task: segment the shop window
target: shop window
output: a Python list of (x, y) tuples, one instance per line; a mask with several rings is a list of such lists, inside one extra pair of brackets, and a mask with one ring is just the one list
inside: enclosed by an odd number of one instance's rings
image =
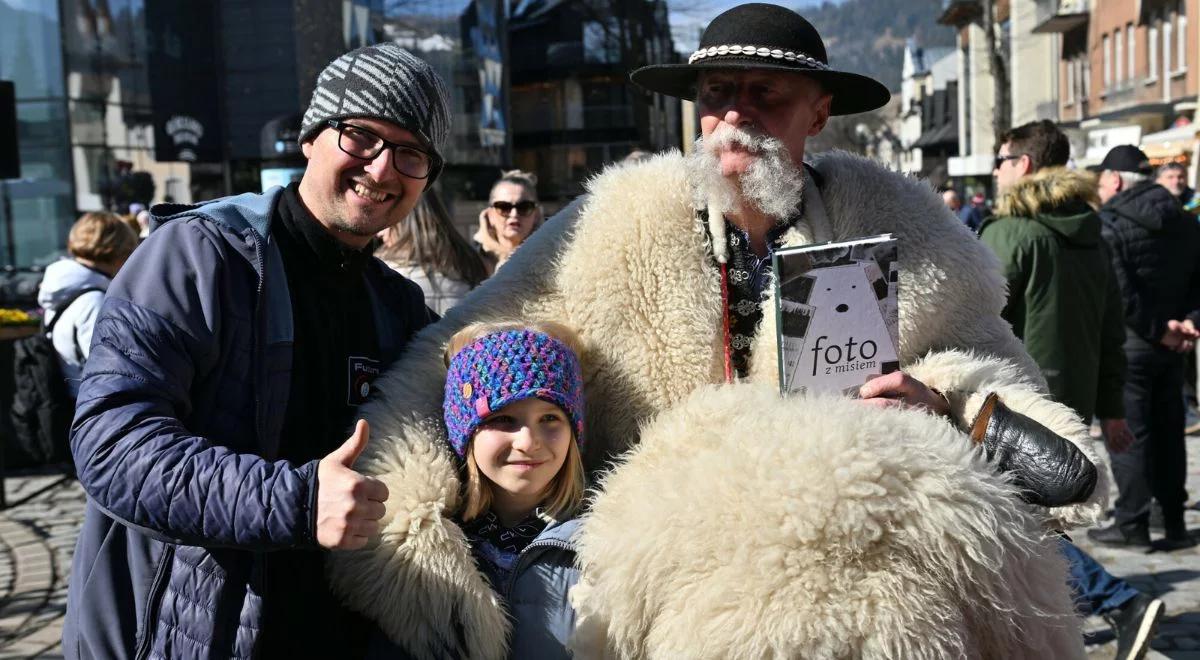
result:
[(1112, 86), (1113, 79), (1112, 78), (1112, 45), (1110, 35), (1104, 34), (1102, 40), (1103, 68), (1103, 81), (1105, 92)]
[(583, 58), (587, 62), (614, 64), (620, 62), (619, 30), (615, 19), (609, 19), (605, 22), (595, 21), (588, 21), (583, 24)]
[(1068, 106), (1075, 102), (1075, 60), (1067, 60), (1067, 102)]
[(1159, 31), (1156, 23), (1151, 23), (1148, 29), (1147, 48), (1147, 59), (1148, 65), (1146, 83), (1151, 84), (1157, 81), (1158, 77), (1158, 55)]
[(1127, 77), (1131, 80), (1136, 80), (1135, 56), (1136, 44), (1136, 32), (1133, 23), (1127, 23), (1125, 31), (1127, 44), (1126, 48), (1127, 62), (1126, 67)]
[(1125, 78), (1123, 67), (1124, 60), (1123, 53), (1124, 40), (1122, 38), (1122, 32), (1121, 28), (1117, 28), (1114, 32), (1113, 38), (1114, 50), (1113, 64), (1114, 68), (1113, 79), (1114, 84), (1119, 85)]
[(1186, 71), (1187, 65), (1187, 17), (1185, 11), (1186, 3), (1182, 0), (1177, 3), (1177, 15), (1176, 41), (1177, 45), (1176, 66), (1176, 71), (1181, 72)]
[(1173, 34), (1173, 24), (1169, 16), (1162, 23), (1162, 76), (1165, 81), (1173, 70), (1172, 59), (1172, 54), (1174, 43), (1172, 38)]

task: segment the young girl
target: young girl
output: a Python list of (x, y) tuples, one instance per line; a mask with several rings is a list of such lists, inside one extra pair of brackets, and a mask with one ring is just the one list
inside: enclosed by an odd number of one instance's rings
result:
[(461, 330), (450, 340), (446, 353), (448, 372), (444, 394), (444, 416), (451, 446), (465, 464), (464, 506), (460, 517), (477, 563), (508, 607), (512, 623), (510, 658), (568, 658), (567, 645), (576, 617), (566, 594), (579, 578), (571, 539), (579, 524), (572, 517), (581, 503), (585, 483), (579, 445), (583, 442), (584, 406), (578, 336), (560, 324), (475, 324)]

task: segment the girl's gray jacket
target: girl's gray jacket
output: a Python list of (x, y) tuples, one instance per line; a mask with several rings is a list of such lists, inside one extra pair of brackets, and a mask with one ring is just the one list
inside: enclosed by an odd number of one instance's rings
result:
[[(568, 592), (579, 579), (580, 569), (576, 567), (574, 541), (581, 526), (580, 520), (573, 519), (551, 524), (523, 550), (508, 580), (499, 584), (488, 564), (480, 567), (506, 604), (512, 624), (508, 658), (550, 660), (572, 657), (567, 648), (575, 623), (575, 613), (568, 600)], [(381, 633), (376, 633), (368, 654), (369, 660), (406, 660), (411, 656)]]

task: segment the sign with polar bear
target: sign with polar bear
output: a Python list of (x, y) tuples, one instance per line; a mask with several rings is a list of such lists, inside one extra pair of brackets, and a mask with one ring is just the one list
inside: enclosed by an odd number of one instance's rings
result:
[(835, 392), (857, 397), (857, 390), (870, 377), (898, 370), (898, 240), (890, 234), (841, 242), (782, 249), (776, 252), (773, 260), (778, 337), (780, 386), (783, 394), (799, 392)]

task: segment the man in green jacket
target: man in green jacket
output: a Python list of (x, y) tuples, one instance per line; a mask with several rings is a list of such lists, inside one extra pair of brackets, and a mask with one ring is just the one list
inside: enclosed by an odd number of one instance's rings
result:
[(1077, 411), (1086, 423), (1098, 416), (1111, 449), (1127, 447), (1130, 436), (1123, 416), (1124, 350), (1123, 301), (1101, 233), (1101, 223), (1093, 208), (1099, 205), (1094, 177), (1088, 172), (1066, 169), (1070, 143), (1052, 122), (1043, 120), (1014, 128), (1002, 136), (994, 174), (997, 186), (996, 214), (981, 226), (981, 238), (999, 257), (1008, 282), (1009, 300), (1002, 314), (1043, 372), (1053, 397)]
[[(1002, 313), (1044, 374), (1052, 397), (1076, 410), (1086, 423), (1098, 416), (1110, 452), (1124, 452), (1134, 440), (1124, 418), (1123, 397), (1125, 358), (1124, 304), (1101, 232), (1101, 222), (1094, 209), (1099, 203), (1095, 178), (1088, 172), (1065, 169), (1070, 150), (1068, 138), (1051, 121), (1041, 120), (1012, 129), (1001, 136), (993, 174), (997, 190), (996, 214), (981, 225), (980, 238), (999, 256), (1008, 284), (1009, 299)], [(1125, 581), (1113, 576), (1087, 554), (1065, 540), (1060, 545), (1069, 562), (1077, 605), (1084, 614), (1100, 614), (1108, 617), (1118, 632), (1118, 658), (1138, 657), (1148, 645), (1163, 609), (1163, 601), (1137, 592)]]

